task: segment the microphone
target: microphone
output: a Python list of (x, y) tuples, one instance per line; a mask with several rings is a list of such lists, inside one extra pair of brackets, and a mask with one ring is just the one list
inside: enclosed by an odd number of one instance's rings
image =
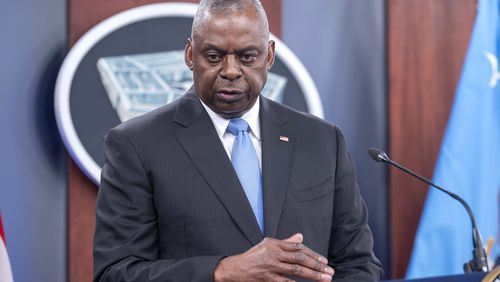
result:
[(480, 234), (476, 224), (475, 218), (470, 207), (469, 206), (466, 201), (457, 195), (435, 184), (426, 178), (391, 160), (385, 152), (377, 148), (369, 148), (368, 153), (372, 159), (378, 162), (382, 162), (387, 163), (413, 176), (431, 186), (447, 194), (461, 203), (465, 208), (471, 220), (473, 235), (472, 237), (473, 241), (473, 258), (468, 262), (464, 263), (463, 268), (465, 273), (472, 272), (488, 272), (487, 256), (483, 247)]

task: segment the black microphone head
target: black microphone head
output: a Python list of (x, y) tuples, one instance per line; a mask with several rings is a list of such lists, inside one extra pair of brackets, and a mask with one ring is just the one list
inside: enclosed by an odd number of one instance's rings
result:
[(377, 148), (373, 148), (373, 147), (368, 150), (368, 153), (372, 159), (378, 162), (385, 162), (389, 160), (389, 158), (385, 152)]

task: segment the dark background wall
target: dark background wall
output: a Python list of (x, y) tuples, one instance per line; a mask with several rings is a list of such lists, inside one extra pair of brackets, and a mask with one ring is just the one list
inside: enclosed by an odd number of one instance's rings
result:
[(66, 0), (21, 0), (19, 1), (1, 1), (0, 7), (0, 205), (9, 253), (15, 281), (66, 281), (66, 230), (67, 158), (56, 128), (53, 107), (53, 91), (57, 72), (65, 54), (66, 40)]

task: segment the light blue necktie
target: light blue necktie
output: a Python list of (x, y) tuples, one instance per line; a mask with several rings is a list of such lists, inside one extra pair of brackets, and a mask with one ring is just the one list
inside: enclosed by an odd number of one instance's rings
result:
[(262, 194), (262, 184), (258, 158), (254, 147), (248, 132), (249, 127), (246, 121), (240, 118), (233, 118), (229, 124), (227, 130), (235, 136), (231, 156), (231, 161), (250, 204), (262, 233), (264, 233), (263, 205)]

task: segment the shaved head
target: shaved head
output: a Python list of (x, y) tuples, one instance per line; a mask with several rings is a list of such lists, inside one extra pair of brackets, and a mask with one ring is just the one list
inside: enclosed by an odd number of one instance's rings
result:
[(269, 27), (266, 13), (260, 1), (258, 0), (201, 0), (199, 4), (197, 12), (194, 17), (191, 34), (191, 38), (196, 37), (199, 33), (203, 33), (204, 27), (204, 20), (209, 15), (217, 14), (240, 13), (248, 9), (254, 10), (258, 16), (261, 23), (262, 32), (266, 41), (269, 39)]

